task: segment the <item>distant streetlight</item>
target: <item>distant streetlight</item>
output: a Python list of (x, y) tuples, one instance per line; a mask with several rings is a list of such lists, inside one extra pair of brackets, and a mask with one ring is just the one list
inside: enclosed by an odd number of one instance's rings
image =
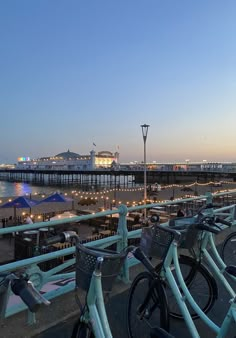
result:
[[(146, 166), (146, 143), (148, 131), (148, 129), (150, 126), (151, 125), (144, 124), (142, 126), (141, 124), (143, 138), (144, 146), (144, 205), (146, 205), (147, 195), (147, 183)], [(146, 219), (146, 207), (144, 210), (144, 219)]]

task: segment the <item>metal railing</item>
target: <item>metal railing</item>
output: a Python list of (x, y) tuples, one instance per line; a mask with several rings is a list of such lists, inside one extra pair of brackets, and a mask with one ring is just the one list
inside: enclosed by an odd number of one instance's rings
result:
[[(42, 271), (39, 266), (40, 263), (46, 262), (55, 259), (75, 254), (75, 246), (21, 260), (6, 264), (0, 265), (0, 272), (11, 271), (15, 271), (24, 268), (37, 289), (40, 290), (47, 284), (54, 281), (68, 279), (69, 282), (55, 290), (45, 292), (44, 297), (49, 300), (71, 291), (75, 289), (75, 271), (67, 272), (63, 271), (75, 264), (75, 258), (70, 258), (59, 265), (47, 271)], [(236, 190), (215, 194), (207, 193), (203, 195), (196, 197), (158, 203), (135, 206), (129, 208), (124, 205), (120, 205), (118, 209), (108, 210), (92, 214), (73, 217), (73, 222), (81, 222), (112, 215), (118, 213), (119, 215), (117, 230), (116, 234), (111, 236), (83, 244), (89, 246), (105, 248), (115, 244), (118, 251), (124, 249), (128, 244), (128, 240), (140, 238), (141, 234), (141, 228), (136, 230), (128, 231), (127, 224), (127, 214), (132, 212), (143, 211), (144, 208), (149, 209), (157, 207), (172, 206), (181, 203), (194, 203), (198, 201), (210, 201), (215, 198), (220, 198), (229, 195), (236, 195)], [(21, 232), (43, 228), (55, 227), (72, 222), (70, 217), (69, 219), (57, 220), (45, 222), (40, 222), (33, 224), (21, 225), (0, 229), (0, 236), (17, 232)], [(138, 263), (134, 258), (130, 257), (126, 260), (121, 273), (121, 278), (124, 283), (129, 283), (129, 271), (130, 267)], [(215, 213), (227, 213), (228, 219), (234, 222), (236, 217), (236, 207), (233, 203), (232, 205), (227, 205), (215, 210)], [(26, 309), (26, 306), (21, 302), (8, 306), (6, 313), (2, 314), (2, 317), (8, 317)], [(28, 323), (31, 324), (35, 322), (35, 315), (28, 310)], [(230, 202), (227, 199), (227, 204)]]

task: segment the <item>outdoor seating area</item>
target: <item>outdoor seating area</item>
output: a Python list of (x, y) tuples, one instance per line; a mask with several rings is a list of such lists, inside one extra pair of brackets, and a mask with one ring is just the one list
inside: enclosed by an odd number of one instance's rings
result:
[[(63, 210), (59, 213), (53, 211), (41, 214), (35, 214), (32, 218), (33, 223), (42, 222), (47, 223), (47, 226), (38, 229), (5, 235), (1, 236), (4, 241), (4, 246), (9, 245), (13, 254), (11, 258), (12, 261), (20, 260), (59, 250), (64, 249), (65, 245), (59, 244), (45, 247), (45, 240), (48, 238), (66, 230), (74, 230), (81, 238), (81, 242), (84, 243), (108, 237), (116, 234), (119, 218), (119, 214), (108, 215), (103, 217), (96, 218), (81, 222), (76, 222), (72, 219), (76, 216), (92, 214), (95, 211), (86, 209), (82, 210), (73, 211)], [(128, 214), (127, 219), (127, 226), (129, 231), (139, 229), (143, 226), (142, 221), (142, 213), (136, 212)], [(47, 271), (49, 269), (62, 263), (62, 260), (57, 259), (46, 263), (42, 263), (40, 267), (43, 271)], [(48, 222), (58, 220), (68, 219), (71, 218), (71, 222), (62, 224), (56, 226), (48, 227)], [(2, 228), (10, 227), (16, 225), (12, 218), (3, 221)], [(25, 224), (24, 221), (24, 215), (16, 217), (17, 225)], [(5, 242), (7, 238), (9, 242)], [(3, 260), (0, 264), (4, 263)]]
[[(43, 281), (44, 285), (51, 282), (51, 272), (53, 274), (52, 279), (57, 278), (57, 273), (71, 281), (57, 287), (61, 292), (67, 292), (75, 287), (72, 280), (75, 267), (75, 249), (71, 247), (71, 243), (58, 243), (50, 245), (44, 245), (44, 241), (49, 237), (62, 231), (62, 229), (71, 230), (76, 230), (79, 236), (80, 243), (89, 244), (88, 247), (95, 245), (96, 247), (114, 250), (122, 250), (124, 246), (131, 245), (140, 245), (141, 229), (150, 225), (150, 217), (153, 215), (159, 215), (161, 221), (166, 217), (169, 221), (172, 216), (176, 217), (180, 206), (186, 211), (191, 202), (187, 200), (179, 201), (174, 205), (169, 202), (161, 204), (154, 204), (147, 208), (147, 218), (143, 220), (143, 210), (140, 206), (128, 208), (128, 214), (120, 218), (116, 216), (120, 215), (123, 216), (123, 205), (119, 210), (114, 211), (117, 215), (111, 214), (111, 210), (107, 210), (100, 216), (96, 215), (90, 215), (87, 208), (85, 208), (86, 215), (79, 221), (73, 220), (74, 214), (69, 210), (59, 213), (55, 212), (56, 219), (51, 220), (53, 226), (50, 226), (50, 220), (43, 222), (39, 225), (29, 224), (29, 229), (25, 223), (17, 234), (10, 240), (6, 240), (5, 235), (7, 229), (3, 229), (0, 240), (5, 244), (9, 245), (14, 253), (13, 259), (6, 262), (1, 262), (0, 266), (10, 262), (12, 268), (21, 268), (21, 264), (27, 264), (29, 273), (35, 274), (35, 270), (31, 271), (32, 267), (37, 268)], [(198, 208), (202, 205), (203, 198), (199, 198), (200, 203), (195, 200), (195, 207)], [(66, 224), (63, 220), (63, 213), (67, 217)], [(5, 256), (11, 250), (7, 250), (3, 252)], [(117, 228), (118, 224), (121, 231), (117, 234)], [(134, 261), (129, 260), (131, 267)], [(83, 215), (83, 210), (80, 210), (80, 215)], [(46, 275), (47, 281), (43, 280)], [(207, 194), (205, 200), (209, 198)], [(42, 255), (47, 254), (47, 257)], [(51, 294), (49, 289), (48, 294)]]
[[(71, 222), (62, 224), (52, 227), (45, 226), (39, 229), (4, 235), (0, 239), (4, 241), (4, 247), (10, 246), (14, 255), (8, 256), (6, 260), (19, 260), (32, 257), (46, 253), (64, 249), (63, 245), (55, 245), (52, 247), (45, 247), (44, 244), (45, 239), (66, 230), (74, 230), (80, 237), (82, 242), (88, 242), (108, 237), (116, 234), (119, 220), (119, 213), (111, 214), (101, 217), (89, 219), (82, 222), (76, 222), (72, 219), (76, 216), (95, 214), (99, 209), (91, 208), (86, 205), (86, 207), (75, 210), (72, 209), (72, 200), (58, 194), (54, 194), (36, 203), (40, 205), (44, 203), (51, 204), (50, 211), (32, 213), (31, 216), (33, 223), (43, 222), (47, 223), (51, 221), (67, 219), (71, 219)], [(128, 231), (137, 230), (149, 224), (148, 219), (153, 215), (158, 215), (161, 223), (165, 223), (170, 219), (177, 216), (177, 212), (180, 206), (181, 200), (174, 204), (168, 204), (161, 206), (157, 206), (147, 209), (147, 219), (143, 220), (143, 214), (142, 210), (134, 211), (130, 211), (127, 215), (126, 219)], [(28, 206), (29, 212), (33, 207), (34, 201), (25, 198), (22, 200), (16, 199), (1, 205), (0, 208), (10, 208), (15, 215), (0, 219), (0, 224), (2, 221), (2, 228), (25, 224), (25, 215)], [(192, 201), (183, 201), (182, 206), (186, 212), (190, 210), (195, 211), (204, 203), (204, 199)], [(44, 265), (43, 269), (51, 268), (54, 263), (54, 265), (61, 264), (61, 261), (55, 260), (48, 265)], [(225, 198), (219, 196), (218, 203), (225, 204), (229, 201), (229, 197)], [(17, 214), (18, 209), (26, 211)], [(60, 209), (55, 208), (53, 207), (60, 204)], [(2, 258), (1, 263), (5, 263)]]

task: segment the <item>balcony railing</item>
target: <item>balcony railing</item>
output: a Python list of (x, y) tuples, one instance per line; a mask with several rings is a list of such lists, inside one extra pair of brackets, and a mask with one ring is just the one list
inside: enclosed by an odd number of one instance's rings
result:
[[(49, 300), (71, 291), (75, 289), (75, 271), (64, 272), (75, 264), (75, 245), (64, 249), (5, 264), (0, 266), (0, 272), (11, 271), (15, 271), (24, 268), (26, 273), (30, 276), (30, 280), (34, 283), (38, 290), (42, 289), (50, 282), (67, 279), (68, 283), (55, 290), (49, 290), (44, 293), (44, 297)], [(236, 195), (236, 190), (215, 194), (208, 193), (197, 197), (152, 204), (140, 205), (127, 208), (124, 204), (117, 209), (109, 210), (92, 214), (73, 217), (73, 222), (81, 222), (100, 218), (106, 216), (110, 216), (118, 213), (119, 216), (116, 234), (108, 237), (85, 243), (84, 246), (90, 246), (104, 248), (115, 245), (118, 252), (123, 249), (128, 245), (128, 241), (140, 238), (141, 234), (141, 224), (140, 229), (128, 231), (127, 222), (127, 217), (128, 213), (137, 212), (143, 212), (144, 207), (150, 209), (157, 207), (170, 207), (179, 203), (200, 204), (199, 201), (203, 203), (211, 201), (215, 199), (223, 199), (230, 194), (232, 196)], [(26, 231), (49, 227), (57, 227), (63, 224), (71, 223), (71, 218), (67, 219), (44, 222), (40, 222), (33, 224), (21, 225), (0, 229), (0, 237), (8, 234), (19, 233)], [(227, 213), (228, 219), (235, 223), (236, 213), (235, 204), (221, 206), (213, 212), (217, 214)], [(1, 316), (6, 318), (26, 309), (26, 306), (21, 302), (16, 302), (7, 307), (6, 312)], [(124, 283), (129, 282), (129, 271), (130, 267), (138, 263), (135, 258), (130, 258), (126, 260), (122, 269), (121, 278)], [(44, 271), (38, 266), (43, 263), (54, 259), (63, 258), (69, 258), (63, 260), (63, 263), (48, 270)], [(35, 323), (35, 315), (28, 311), (28, 323)], [(228, 198), (226, 203), (229, 204)]]

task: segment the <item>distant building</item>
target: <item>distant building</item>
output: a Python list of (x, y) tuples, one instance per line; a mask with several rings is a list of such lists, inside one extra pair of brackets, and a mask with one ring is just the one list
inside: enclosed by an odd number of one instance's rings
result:
[(51, 157), (44, 157), (34, 160), (29, 159), (31, 158), (22, 157), (18, 158), (18, 162), (15, 168), (22, 169), (39, 169), (74, 170), (91, 170), (109, 168), (116, 166), (119, 166), (119, 153), (117, 152), (113, 153), (109, 151), (101, 151), (97, 153), (93, 150), (91, 150), (89, 155), (82, 155), (72, 152), (69, 149), (67, 152), (63, 152)]

